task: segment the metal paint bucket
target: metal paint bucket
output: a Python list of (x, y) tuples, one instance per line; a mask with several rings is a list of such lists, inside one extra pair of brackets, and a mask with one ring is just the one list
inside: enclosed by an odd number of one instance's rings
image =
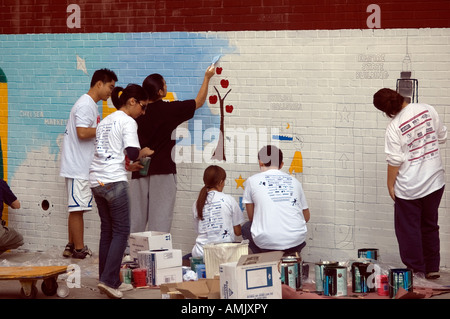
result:
[(338, 262), (332, 261), (321, 261), (323, 262), (316, 263), (315, 266), (315, 275), (316, 291), (321, 292), (323, 291), (324, 279), (324, 268), (327, 266), (338, 266)]
[(374, 267), (369, 267), (374, 264), (367, 262), (354, 262), (351, 267), (352, 281), (352, 292), (359, 293), (364, 293), (373, 292), (377, 289), (374, 281), (375, 277), (375, 271)]
[(409, 292), (413, 292), (413, 274), (411, 269), (405, 268), (399, 268), (395, 269), (390, 269), (389, 274), (389, 297), (394, 298), (400, 288), (402, 288)]
[(340, 266), (326, 266), (324, 269), (324, 286), (323, 291), (324, 295), (329, 296), (347, 296), (347, 268)]
[(283, 257), (281, 261), (281, 279), (282, 283), (288, 285), (292, 288), (297, 290), (301, 290), (302, 286), (302, 271), (303, 265), (301, 257), (287, 256), (289, 257)]
[(375, 260), (378, 260), (379, 256), (379, 250), (375, 248), (364, 248), (362, 249), (358, 249), (358, 258), (363, 258)]

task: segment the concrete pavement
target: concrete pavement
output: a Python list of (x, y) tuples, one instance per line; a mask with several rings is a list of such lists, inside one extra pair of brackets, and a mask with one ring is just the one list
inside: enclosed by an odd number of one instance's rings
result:
[[(78, 283), (73, 279), (74, 285), (78, 284), (79, 288), (67, 288), (67, 281), (69, 274), (63, 274), (58, 277), (58, 289), (57, 294), (50, 296), (46, 296), (42, 291), (41, 286), (42, 280), (39, 280), (36, 285), (38, 289), (36, 299), (109, 299), (105, 294), (101, 294), (97, 288), (98, 280), (98, 259), (95, 255), (82, 260), (61, 257), (62, 249), (55, 249), (55, 251), (39, 252), (26, 252), (16, 251), (6, 252), (0, 255), (0, 267), (17, 266), (39, 266), (62, 265), (74, 265), (71, 267), (78, 267)], [(21, 298), (20, 293), (21, 286), (18, 280), (0, 280), (0, 299), (16, 299)], [(161, 299), (161, 294), (159, 289), (155, 288), (134, 288), (133, 290), (124, 292), (124, 299)], [(441, 277), (435, 280), (415, 279), (414, 284), (430, 287), (450, 287), (450, 271), (441, 272)], [(310, 263), (308, 281), (311, 283), (314, 278), (314, 264)], [(446, 293), (430, 297), (430, 299), (450, 299), (450, 293)], [(67, 296), (64, 295), (68, 292)]]

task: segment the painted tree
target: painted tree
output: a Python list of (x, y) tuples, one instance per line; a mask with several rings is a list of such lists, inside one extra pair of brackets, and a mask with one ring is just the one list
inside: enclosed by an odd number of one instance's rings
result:
[[(217, 94), (209, 96), (209, 104), (215, 104), (219, 101), (220, 115), (220, 134), (218, 143), (216, 148), (212, 155), (212, 159), (214, 159), (226, 161), (225, 151), (224, 128), (224, 122), (225, 112), (232, 113), (233, 109), (232, 105), (225, 105), (225, 100), (227, 96), (231, 91), (231, 89), (228, 89), (229, 85), (229, 81), (223, 78), (220, 82), (221, 89), (219, 90), (215, 85), (214, 88)], [(222, 74), (223, 69), (217, 66), (216, 71), (218, 75)], [(222, 96), (221, 91), (223, 94), (224, 90), (227, 90), (223, 97)]]

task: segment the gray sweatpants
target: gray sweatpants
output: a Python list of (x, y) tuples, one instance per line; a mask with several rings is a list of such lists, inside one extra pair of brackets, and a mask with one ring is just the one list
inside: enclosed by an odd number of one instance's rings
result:
[(170, 232), (172, 222), (177, 190), (177, 185), (176, 174), (162, 174), (160, 175), (153, 175), (137, 179), (130, 180), (130, 209), (131, 233), (136, 232), (151, 231)]

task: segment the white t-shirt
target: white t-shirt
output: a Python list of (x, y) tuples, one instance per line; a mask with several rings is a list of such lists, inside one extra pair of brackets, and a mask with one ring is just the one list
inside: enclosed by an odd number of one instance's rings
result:
[(104, 184), (128, 180), (125, 165), (125, 154), (124, 152), (127, 147), (133, 147), (140, 148), (137, 132), (137, 124), (135, 120), (122, 111), (118, 110), (111, 114), (101, 121), (97, 128), (94, 157), (90, 167), (90, 183), (91, 187), (97, 187), (102, 183)]
[(203, 220), (199, 220), (197, 216), (196, 201), (193, 206), (193, 213), (195, 228), (198, 234), (195, 245), (192, 250), (193, 257), (198, 257), (203, 256), (203, 246), (208, 243), (218, 243), (235, 242), (235, 236), (233, 227), (242, 224), (244, 221), (243, 213), (235, 199), (231, 196), (222, 192), (214, 191), (210, 191), (207, 196), (207, 200), (203, 209)]
[(254, 203), (254, 214), (251, 229), (252, 237), (256, 245), (260, 248), (264, 249), (283, 250), (297, 246), (304, 242), (306, 238), (307, 229), (305, 219), (303, 215), (303, 210), (309, 208), (300, 182), (294, 177), (276, 169), (272, 169), (256, 174), (248, 178), (244, 183), (243, 204)]
[(405, 199), (414, 199), (421, 198), (443, 187), (445, 183), (445, 177), (440, 152), (440, 143), (445, 143), (447, 136), (447, 128), (442, 124), (436, 111), (431, 105), (423, 104), (411, 103), (392, 119), (386, 130), (385, 143), (386, 161), (392, 166), (400, 166), (399, 173), (397, 177), (394, 190), (397, 197)]
[(93, 157), (95, 138), (79, 140), (76, 129), (77, 127), (90, 128), (95, 128), (100, 121), (100, 117), (97, 104), (94, 101), (88, 94), (84, 94), (75, 103), (71, 110), (69, 119), (67, 123), (64, 135), (61, 154), (61, 159), (60, 176), (77, 179), (88, 180), (89, 178), (89, 168)]

